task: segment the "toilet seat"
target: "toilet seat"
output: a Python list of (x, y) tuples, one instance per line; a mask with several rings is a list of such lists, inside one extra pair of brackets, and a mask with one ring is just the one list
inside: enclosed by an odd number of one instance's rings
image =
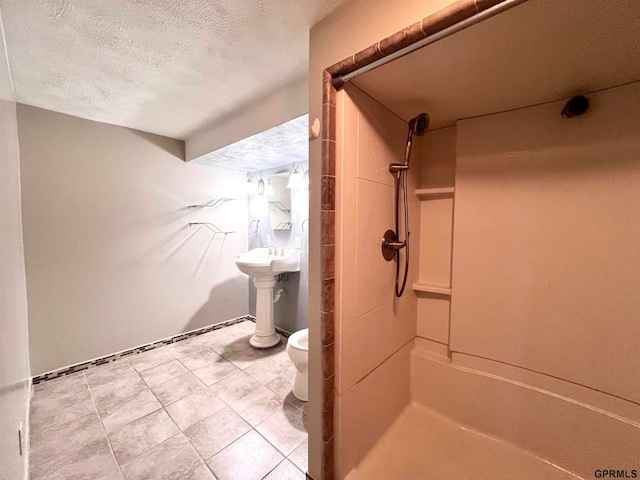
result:
[(290, 347), (301, 351), (308, 352), (308, 329), (304, 329), (294, 333), (290, 336), (288, 340), (288, 344)]

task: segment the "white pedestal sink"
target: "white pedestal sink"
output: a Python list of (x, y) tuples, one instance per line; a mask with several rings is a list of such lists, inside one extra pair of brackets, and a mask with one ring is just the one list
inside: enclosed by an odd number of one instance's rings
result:
[(297, 250), (272, 248), (258, 248), (239, 255), (235, 262), (240, 271), (254, 277), (254, 284), (257, 289), (256, 314), (256, 326), (255, 333), (250, 340), (251, 345), (257, 348), (266, 348), (276, 345), (280, 340), (280, 336), (275, 332), (274, 313), (273, 288), (276, 283), (276, 276), (281, 273), (300, 271), (300, 255)]

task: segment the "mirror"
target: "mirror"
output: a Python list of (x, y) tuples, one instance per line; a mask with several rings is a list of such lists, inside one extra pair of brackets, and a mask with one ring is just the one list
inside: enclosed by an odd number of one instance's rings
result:
[(270, 176), (269, 180), (269, 184), (267, 189), (269, 201), (269, 213), (270, 225), (272, 229), (287, 230), (291, 229), (292, 225), (292, 217), (291, 213), (292, 203), (292, 190), (287, 187), (290, 175), (288, 171)]

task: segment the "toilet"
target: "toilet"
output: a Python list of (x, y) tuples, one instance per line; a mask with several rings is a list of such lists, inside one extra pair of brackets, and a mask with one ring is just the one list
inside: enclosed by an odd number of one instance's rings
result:
[(291, 335), (288, 340), (286, 349), (288, 354), (296, 369), (295, 384), (294, 382), (293, 395), (299, 400), (304, 401), (308, 401), (308, 336), (309, 332), (308, 329), (303, 329)]

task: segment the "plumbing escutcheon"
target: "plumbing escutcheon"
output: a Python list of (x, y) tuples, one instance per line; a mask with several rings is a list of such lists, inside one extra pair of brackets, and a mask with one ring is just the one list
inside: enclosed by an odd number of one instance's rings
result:
[(397, 236), (393, 230), (387, 230), (384, 235), (382, 241), (382, 253), (384, 258), (388, 261), (392, 261), (395, 257), (397, 251), (406, 246), (406, 241), (399, 242)]

